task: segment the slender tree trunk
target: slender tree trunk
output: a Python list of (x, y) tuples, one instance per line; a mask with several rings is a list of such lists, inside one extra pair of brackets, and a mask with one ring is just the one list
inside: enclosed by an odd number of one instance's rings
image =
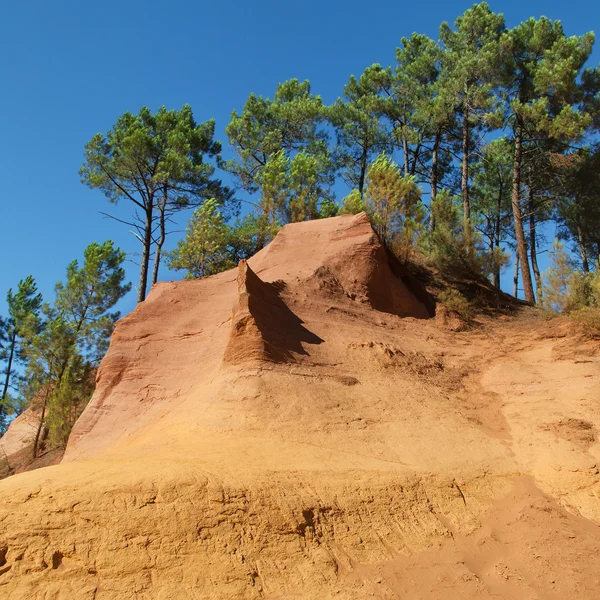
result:
[(527, 249), (523, 226), (523, 222), (520, 201), (521, 168), (522, 160), (522, 146), (523, 126), (519, 119), (516, 126), (515, 135), (515, 149), (513, 169), (512, 197), (511, 199), (514, 221), (515, 235), (517, 242), (518, 253), (521, 258), (521, 269), (525, 298), (527, 302), (534, 304), (535, 300), (530, 270), (527, 258)]
[(48, 401), (50, 393), (49, 387), (45, 390), (44, 401), (42, 406), (42, 410), (40, 418), (37, 429), (33, 447), (33, 451), (32, 458), (36, 460), (37, 456), (38, 450), (41, 433), (43, 429), (45, 419), (45, 415)]
[[(13, 326), (13, 330), (10, 342), (10, 351), (7, 365), (6, 370), (6, 374), (3, 386), (2, 398), (1, 399), (3, 403), (7, 396), (8, 392), (12, 368), (12, 364), (14, 359), (14, 355), (16, 344), (16, 331)], [(0, 404), (0, 416), (4, 410), (3, 404)]]
[(403, 133), (403, 138), (402, 142), (403, 146), (404, 162), (404, 167), (405, 175), (408, 175), (410, 170), (409, 168), (409, 164), (408, 143)]
[(156, 245), (154, 265), (153, 264), (152, 285), (157, 283), (162, 251), (166, 236), (166, 232), (165, 215), (168, 197), (167, 196), (167, 190), (165, 187), (163, 200), (160, 206), (160, 213), (159, 217), (160, 221), (160, 235)]
[(529, 231), (530, 237), (530, 246), (529, 244), (531, 262), (535, 279), (536, 293), (538, 302), (541, 302), (542, 296), (541, 276), (538, 264), (537, 257), (536, 225), (535, 218), (535, 207), (533, 190), (530, 184), (528, 192)]
[(499, 262), (500, 248), (501, 222), (501, 203), (503, 192), (503, 186), (501, 182), (497, 198), (497, 212), (495, 218), (494, 230), (495, 242), (495, 250), (494, 267), (493, 282), (496, 288), (500, 289), (500, 266)]
[(413, 158), (412, 162), (410, 166), (410, 175), (414, 176), (416, 172), (416, 167), (418, 159), (418, 157), (421, 151), (421, 144), (418, 144), (415, 149), (413, 153)]
[(518, 293), (519, 271), (519, 264), (520, 264), (518, 248), (515, 251), (514, 273), (513, 278), (513, 296), (518, 299)]
[(138, 303), (145, 300), (148, 276), (152, 238), (153, 206), (151, 203), (150, 205), (146, 210), (146, 215), (143, 246), (140, 269), (140, 277), (137, 301)]
[(468, 123), (469, 116), (468, 107), (465, 107), (465, 112), (463, 120), (462, 145), (462, 165), (461, 188), (463, 200), (464, 226), (466, 234), (470, 229), (470, 211), (469, 188), (468, 184), (469, 176), (469, 143), (470, 139), (469, 122)]
[(441, 135), (440, 131), (438, 130), (435, 137), (432, 153), (432, 166), (430, 184), (431, 190), (430, 213), (429, 227), (430, 241), (430, 247), (432, 246), (434, 233), (436, 224), (435, 221), (435, 216), (433, 208), (437, 195), (438, 173), (438, 153)]
[(359, 181), (358, 189), (362, 200), (364, 197), (364, 189), (366, 177), (367, 167), (367, 151), (363, 147), (363, 152), (361, 158)]
[(578, 242), (580, 253), (582, 260), (582, 268), (584, 273), (590, 273), (588, 254), (587, 256), (587, 250), (585, 246), (583, 237), (583, 233), (579, 225), (577, 229), (578, 237)]

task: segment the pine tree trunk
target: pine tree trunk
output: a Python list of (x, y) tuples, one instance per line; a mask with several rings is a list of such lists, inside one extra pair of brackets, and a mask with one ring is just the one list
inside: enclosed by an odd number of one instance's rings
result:
[(584, 243), (583, 237), (583, 233), (580, 227), (578, 225), (578, 241), (580, 253), (582, 260), (582, 268), (584, 273), (590, 273), (588, 254), (587, 256), (587, 250)]
[(433, 209), (433, 206), (437, 196), (438, 172), (438, 151), (440, 142), (441, 134), (438, 129), (435, 138), (432, 153), (432, 164), (430, 184), (431, 190), (430, 213), (429, 227), (430, 241), (430, 248), (433, 242), (433, 236), (435, 229), (435, 217)]
[(515, 251), (514, 273), (513, 278), (513, 296), (518, 300), (518, 293), (519, 271), (519, 266), (520, 262), (519, 258), (518, 247)]
[(44, 424), (45, 416), (47, 405), (48, 400), (50, 393), (49, 386), (45, 391), (45, 395), (39, 422), (38, 425), (34, 442), (32, 458), (35, 459), (37, 458), (38, 448), (41, 434)]
[(409, 165), (408, 144), (403, 131), (403, 138), (402, 145), (403, 143), (404, 165), (404, 175), (408, 175), (410, 170)]
[(497, 198), (497, 211), (495, 219), (495, 229), (494, 233), (495, 237), (495, 250), (496, 252), (494, 262), (494, 273), (493, 278), (494, 284), (497, 289), (500, 289), (500, 266), (499, 262), (500, 248), (501, 222), (500, 213), (501, 215), (501, 201), (503, 193), (503, 186), (501, 182)]
[(528, 196), (529, 225), (530, 243), (530, 257), (535, 279), (536, 291), (538, 302), (541, 302), (542, 294), (541, 281), (541, 277), (537, 259), (536, 223), (535, 220), (535, 207), (532, 188), (530, 185)]
[(362, 200), (364, 197), (364, 189), (366, 177), (367, 167), (367, 151), (363, 147), (363, 152), (361, 158), (361, 163), (358, 189)]
[(10, 351), (7, 365), (6, 370), (6, 374), (3, 389), (0, 407), (0, 416), (4, 411), (4, 407), (3, 403), (7, 397), (9, 386), (12, 368), (12, 364), (14, 359), (14, 355), (16, 344), (16, 331), (13, 326), (13, 331), (10, 342)]
[(521, 271), (525, 296), (525, 300), (531, 304), (535, 304), (535, 299), (529, 266), (527, 258), (527, 249), (523, 226), (523, 221), (520, 203), (520, 196), (522, 153), (522, 145), (523, 127), (522, 123), (518, 120), (515, 132), (515, 149), (513, 171), (512, 197), (511, 199), (513, 214), (515, 233), (519, 257), (522, 257), (521, 264)]
[(168, 198), (167, 197), (167, 190), (165, 189), (163, 201), (160, 207), (160, 236), (157, 242), (156, 246), (152, 277), (152, 285), (157, 283), (160, 264), (162, 251), (166, 236), (165, 212)]
[(465, 232), (467, 235), (470, 228), (470, 207), (468, 182), (469, 176), (469, 139), (470, 135), (468, 118), (469, 116), (468, 107), (465, 107), (465, 112), (463, 120), (462, 147), (462, 165), (461, 188), (463, 200), (464, 226)]
[(150, 205), (146, 210), (146, 216), (144, 234), (143, 246), (140, 269), (140, 277), (137, 301), (139, 303), (145, 300), (148, 276), (152, 238), (153, 207), (151, 203)]

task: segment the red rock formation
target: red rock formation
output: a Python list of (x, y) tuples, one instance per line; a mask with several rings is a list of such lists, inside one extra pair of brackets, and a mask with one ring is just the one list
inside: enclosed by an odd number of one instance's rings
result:
[(206, 279), (157, 284), (147, 299), (118, 324), (99, 372), (95, 395), (74, 428), (63, 463), (0, 481), (0, 597), (73, 599), (356, 600), (367, 598), (481, 599), (566, 598), (581, 600), (599, 597), (600, 507), (594, 440), (599, 426), (600, 358), (592, 354), (579, 361), (565, 350), (555, 355), (559, 338), (535, 335), (535, 320), (486, 322), (469, 332), (453, 332), (437, 325), (427, 293), (386, 253), (363, 214), (288, 225), (266, 249), (236, 269)]

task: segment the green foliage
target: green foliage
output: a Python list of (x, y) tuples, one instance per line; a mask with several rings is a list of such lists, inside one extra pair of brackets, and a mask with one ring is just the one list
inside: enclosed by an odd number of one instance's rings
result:
[(499, 116), (495, 88), (499, 83), (495, 77), (499, 60), (499, 40), (505, 28), (503, 15), (492, 12), (486, 2), (473, 5), (456, 19), (453, 30), (445, 21), (440, 27), (440, 38), (445, 48), (442, 77), (448, 93), (453, 96), (464, 118), (468, 120), (470, 126), (475, 126), (479, 123), (486, 124), (497, 124)]
[(553, 156), (553, 164), (561, 179), (562, 184), (561, 195), (557, 204), (556, 218), (559, 226), (559, 234), (562, 239), (570, 239), (574, 240), (584, 268), (589, 269), (590, 263), (600, 260), (600, 145), (585, 147), (565, 156)]
[(293, 79), (278, 85), (273, 99), (250, 95), (240, 115), (234, 110), (226, 132), (237, 157), (222, 165), (236, 177), (243, 188), (250, 193), (260, 192), (261, 196), (257, 208), (260, 215), (264, 215), (272, 226), (319, 217), (321, 202), (334, 196), (329, 189), (334, 180), (335, 166), (327, 144), (328, 135), (322, 126), (325, 122), (326, 110), (320, 97), (312, 95), (309, 82)]
[(49, 447), (65, 447), (72, 429), (75, 423), (92, 396), (94, 389), (95, 370), (92, 365), (76, 352), (71, 352), (65, 369), (60, 381), (56, 382), (48, 401), (45, 425), (48, 432), (48, 437), (46, 442)]
[(44, 320), (41, 328), (30, 320), (23, 334), (27, 344), (27, 366), (21, 393), (28, 403), (36, 402), (41, 405), (42, 413), (34, 451), (36, 451), (43, 426), (47, 426), (50, 443), (65, 443), (72, 426), (91, 395), (94, 381), (93, 374), (107, 348), (113, 325), (120, 315), (112, 310), (117, 302), (130, 290), (130, 284), (124, 284), (125, 273), (122, 264), (126, 255), (111, 242), (100, 243), (92, 243), (85, 249), (83, 266), (76, 260), (68, 265), (65, 282), (59, 282), (56, 286), (56, 299), (53, 305), (45, 304), (42, 309)]
[(169, 267), (176, 270), (187, 270), (186, 278), (197, 278), (212, 275), (236, 266), (242, 260), (252, 256), (274, 238), (280, 226), (270, 222), (265, 215), (253, 213), (247, 215), (242, 219), (237, 219), (231, 227), (226, 223), (220, 211), (218, 202), (213, 199), (205, 202), (203, 206), (196, 210), (188, 225), (185, 238), (179, 242), (176, 249), (166, 255)]
[(251, 213), (240, 219), (236, 220), (230, 230), (229, 238), (228, 242), (229, 246), (229, 250), (233, 264), (238, 264), (240, 260), (248, 259), (260, 250), (274, 238), (280, 228), (278, 224), (272, 224), (264, 214)]
[(365, 192), (365, 208), (370, 217), (374, 227), (380, 237), (388, 243), (404, 229), (402, 235), (407, 235), (411, 240), (417, 225), (422, 219), (423, 215), (420, 201), (421, 191), (416, 182), (414, 177), (409, 175), (402, 175), (399, 167), (387, 154), (380, 154), (368, 170), (368, 177)]
[(55, 288), (56, 296), (53, 311), (65, 319), (72, 329), (78, 347), (89, 362), (97, 365), (107, 349), (113, 325), (120, 316), (119, 312), (110, 312), (116, 303), (131, 289), (131, 284), (125, 282), (125, 272), (122, 265), (125, 260), (125, 253), (114, 245), (111, 240), (100, 244), (93, 242), (84, 251), (84, 261), (81, 267), (76, 259), (67, 266), (65, 283), (59, 282)]
[(575, 273), (575, 266), (572, 259), (564, 249), (563, 243), (555, 239), (552, 249), (552, 264), (544, 274), (543, 281), (543, 306), (547, 309), (557, 312), (568, 312), (573, 309), (571, 293), (571, 287)]
[(467, 255), (459, 206), (459, 199), (451, 195), (448, 191), (444, 190), (438, 194), (435, 200), (430, 207), (435, 219), (436, 227), (431, 239), (429, 253), (434, 265), (442, 272), (450, 272), (458, 266), (463, 264)]
[(366, 209), (365, 208), (361, 194), (358, 189), (353, 189), (343, 200), (339, 212), (341, 214), (358, 214)]
[(475, 229), (485, 240), (490, 260), (490, 272), (492, 276), (492, 282), (495, 287), (500, 287), (500, 272), (507, 259), (500, 245), (505, 242), (509, 236), (512, 215), (511, 198), (512, 170), (512, 143), (505, 137), (494, 140), (484, 147), (480, 161), (474, 165), (474, 172), (472, 192), (472, 205), (476, 216), (472, 219)]
[(340, 208), (338, 204), (333, 200), (325, 197), (321, 203), (319, 211), (319, 218), (328, 218), (333, 217), (338, 215)]
[(195, 211), (187, 227), (185, 239), (179, 241), (176, 249), (166, 255), (169, 268), (177, 270), (187, 269), (187, 278), (196, 278), (214, 274), (234, 266), (228, 248), (230, 230), (218, 209), (218, 203), (216, 199), (210, 199)]
[(495, 249), (491, 252), (482, 245), (478, 234), (466, 236), (464, 232), (461, 210), (461, 199), (445, 191), (439, 193), (431, 207), (436, 221), (436, 228), (427, 247), (427, 252), (434, 266), (441, 272), (446, 274), (472, 276), (489, 274), (493, 268), (501, 268), (506, 264), (507, 258), (501, 249)]
[(448, 288), (440, 293), (438, 297), (438, 302), (445, 306), (447, 310), (456, 314), (463, 320), (467, 322), (473, 318), (473, 307), (469, 300), (455, 288)]
[(600, 309), (600, 265), (592, 272), (583, 272), (578, 270), (572, 257), (565, 251), (564, 246), (559, 240), (554, 240), (551, 265), (544, 274), (543, 281), (543, 305), (546, 309), (562, 313), (575, 313), (582, 310), (595, 309)]
[(506, 86), (511, 114), (515, 120), (525, 125), (532, 134), (544, 135), (557, 139), (575, 139), (581, 136), (590, 121), (590, 116), (579, 112), (574, 104), (577, 97), (577, 77), (591, 53), (594, 37), (593, 32), (581, 36), (565, 37), (561, 22), (542, 17), (537, 20), (532, 17), (504, 34), (501, 41), (503, 65), (508, 77)]
[(363, 193), (368, 166), (373, 158), (390, 147), (389, 135), (381, 120), (385, 105), (380, 96), (382, 68), (376, 64), (365, 70), (358, 80), (353, 75), (344, 88), (344, 96), (327, 109), (327, 116), (335, 129), (337, 144), (336, 149), (338, 162), (342, 170), (341, 176), (349, 186), (356, 187), (360, 195)]
[(24, 333), (30, 330), (38, 332), (40, 328), (40, 311), (42, 304), (42, 295), (38, 293), (36, 283), (32, 276), (29, 276), (19, 282), (16, 294), (10, 288), (7, 294), (8, 318), (4, 319), (0, 318), (0, 362), (6, 363), (1, 373), (2, 394), (0, 400), (0, 434), (8, 425), (7, 417), (20, 413), (23, 407), (21, 399), (10, 393), (18, 388), (21, 378), (15, 368), (25, 363), (27, 356), (27, 345)]

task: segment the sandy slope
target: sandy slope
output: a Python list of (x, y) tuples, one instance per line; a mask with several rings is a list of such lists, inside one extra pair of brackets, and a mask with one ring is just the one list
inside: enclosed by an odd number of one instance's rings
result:
[(99, 373), (97, 393), (75, 427), (62, 465), (12, 477), (0, 483), (0, 598), (270, 599), (451, 598), (600, 598), (600, 515), (597, 430), (600, 425), (600, 359), (594, 349), (565, 338), (560, 321), (523, 318), (485, 321), (474, 332), (446, 332), (430, 317), (433, 307), (421, 287), (388, 258), (363, 216), (338, 218), (287, 226), (271, 245), (238, 269), (201, 281), (158, 284), (144, 303), (119, 323)]

